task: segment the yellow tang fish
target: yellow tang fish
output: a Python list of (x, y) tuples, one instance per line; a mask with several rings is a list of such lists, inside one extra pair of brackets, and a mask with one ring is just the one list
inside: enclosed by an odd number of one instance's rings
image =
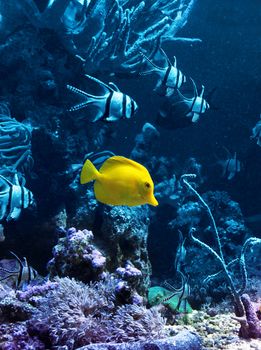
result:
[(112, 205), (117, 205), (136, 206), (144, 204), (149, 204), (153, 206), (157, 206), (158, 202), (154, 196), (153, 192), (154, 190), (154, 185), (148, 170), (140, 164), (127, 158), (120, 156), (114, 156), (109, 158), (104, 162), (99, 171), (95, 167), (90, 160), (87, 159), (82, 168), (80, 179), (81, 184), (84, 184), (94, 180), (94, 192), (97, 200), (105, 204)]

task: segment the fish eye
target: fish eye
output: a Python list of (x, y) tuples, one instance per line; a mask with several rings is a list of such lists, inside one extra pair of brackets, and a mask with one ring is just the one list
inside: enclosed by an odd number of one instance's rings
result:
[(145, 187), (149, 189), (151, 187), (150, 183), (146, 182), (145, 183)]

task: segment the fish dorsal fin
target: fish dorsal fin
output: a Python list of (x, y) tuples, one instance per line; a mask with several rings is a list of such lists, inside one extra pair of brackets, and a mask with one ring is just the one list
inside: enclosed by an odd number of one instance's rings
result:
[(177, 68), (175, 67), (177, 67), (177, 61), (176, 56), (174, 56), (173, 63), (173, 67)]
[(122, 156), (113, 156), (105, 161), (101, 167), (100, 170), (101, 173), (110, 169), (113, 167), (124, 166), (130, 166), (142, 171), (147, 171), (145, 167), (138, 163), (130, 159), (126, 158)]
[(203, 85), (202, 84), (202, 88), (201, 92), (200, 97), (203, 98), (203, 95), (205, 90), (205, 86)]
[[(102, 99), (104, 97), (102, 96), (98, 96), (91, 94), (88, 93), (82, 90), (68, 84), (67, 83), (66, 88), (69, 90), (77, 95), (78, 95), (85, 98), (87, 97), (88, 98), (94, 99), (94, 100), (98, 99)], [(87, 101), (86, 103), (88, 103)]]
[(23, 264), (21, 260), (14, 252), (10, 251), (9, 251), (15, 258), (18, 262), (20, 266), (20, 268), (23, 268)]
[(110, 81), (108, 85), (115, 91), (119, 92), (120, 90), (116, 84), (112, 82), (111, 83)]
[(114, 90), (112, 87), (98, 79), (87, 74), (84, 75), (91, 80), (95, 81), (97, 83), (102, 86), (106, 88), (111, 92), (115, 91)]
[[(172, 65), (167, 55), (163, 49), (161, 48), (160, 47), (160, 51), (163, 56), (166, 60), (168, 64), (168, 66), (172, 66)], [(175, 56), (174, 57), (175, 59)]]
[[(142, 52), (140, 50), (140, 53), (143, 57), (145, 59), (149, 62), (151, 66), (152, 66), (157, 70), (161, 70), (161, 71), (165, 69), (167, 67), (163, 67), (163, 68), (157, 65), (148, 57)], [(147, 71), (149, 74), (149, 72), (153, 72), (153, 70), (149, 70), (151, 71)], [(143, 73), (139, 73), (142, 75), (144, 74), (145, 75), (144, 73), (147, 73), (145, 72)]]
[(12, 184), (11, 181), (7, 179), (7, 178), (2, 175), (0, 175), (0, 180), (1, 178), (3, 182), (7, 184), (11, 187), (13, 186), (13, 182)]
[(232, 158), (232, 155), (230, 151), (224, 146), (223, 145), (223, 149), (226, 151), (227, 155), (227, 158), (230, 159)]
[(20, 186), (19, 177), (18, 179), (18, 175), (16, 172), (14, 175), (13, 181), (13, 185)]
[(197, 87), (193, 79), (190, 77), (191, 80), (193, 85), (194, 93), (194, 97), (197, 97), (198, 96), (198, 92)]
[(179, 103), (180, 102), (187, 101), (188, 101), (188, 102), (193, 100), (193, 98), (188, 98), (183, 95), (179, 90), (178, 88), (177, 90), (176, 90), (178, 95), (181, 100), (184, 100), (182, 101), (177, 102)]

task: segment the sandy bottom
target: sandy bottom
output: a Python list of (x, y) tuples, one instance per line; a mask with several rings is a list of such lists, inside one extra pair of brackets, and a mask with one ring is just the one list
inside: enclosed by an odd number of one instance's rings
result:
[(220, 349), (229, 350), (261, 350), (261, 340), (254, 339), (250, 340), (245, 340), (238, 337), (238, 333), (240, 326), (238, 322), (232, 319), (234, 315), (232, 313), (220, 314), (212, 317), (202, 311), (193, 311), (193, 313), (186, 316), (187, 317), (186, 321), (180, 320), (178, 325), (168, 326), (167, 327), (171, 335), (175, 335), (181, 330), (187, 329), (198, 333), (202, 337), (203, 345), (206, 350)]

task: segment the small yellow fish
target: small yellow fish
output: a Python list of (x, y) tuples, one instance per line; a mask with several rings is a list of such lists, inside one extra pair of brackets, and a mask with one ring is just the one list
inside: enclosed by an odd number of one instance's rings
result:
[(120, 156), (113, 156), (106, 160), (98, 171), (89, 159), (87, 159), (82, 168), (80, 179), (81, 184), (84, 184), (94, 180), (94, 192), (97, 200), (105, 204), (112, 205), (117, 205), (136, 206), (144, 204), (149, 204), (153, 206), (157, 206), (158, 202), (154, 196), (153, 192), (154, 190), (154, 185), (148, 170), (140, 164), (127, 158)]

